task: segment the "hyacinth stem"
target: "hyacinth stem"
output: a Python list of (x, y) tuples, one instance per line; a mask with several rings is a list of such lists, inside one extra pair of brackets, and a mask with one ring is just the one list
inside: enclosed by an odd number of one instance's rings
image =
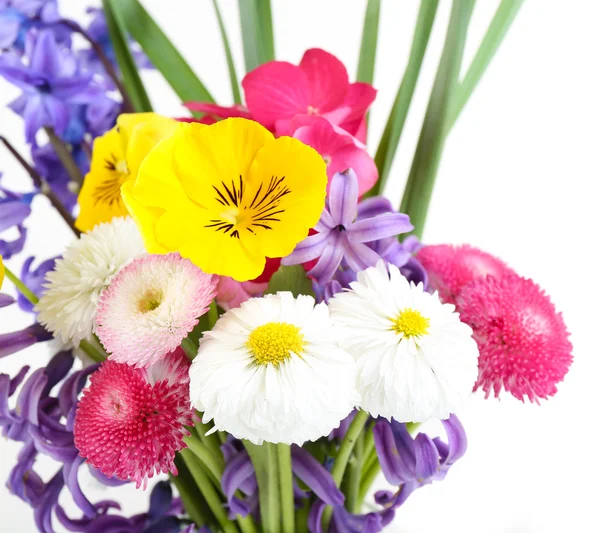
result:
[(257, 479), (259, 498), (260, 515), (264, 532), (275, 533), (281, 530), (281, 522), (278, 463), (276, 445), (271, 443), (266, 442), (259, 446), (245, 440), (244, 439), (243, 443), (253, 464)]
[(362, 504), (368, 492), (380, 471), (381, 471), (381, 467), (379, 461), (375, 460), (362, 475), (361, 478), (359, 492), (358, 497), (358, 501)]
[(83, 176), (79, 168), (72, 157), (71, 151), (66, 143), (61, 140), (56, 134), (53, 128), (45, 126), (44, 129), (49, 138), (50, 142), (55, 150), (61, 162), (72, 180), (80, 185), (83, 183)]
[[(370, 415), (366, 412), (362, 410), (358, 410), (343, 439), (334, 462), (331, 473), (337, 487), (340, 487), (348, 463), (353, 450)], [(328, 532), (333, 509), (327, 506), (323, 514), (323, 530)]]
[(295, 512), (295, 521), (296, 533), (309, 533), (308, 524), (308, 518), (310, 510), (310, 501), (311, 500), (307, 499), (302, 502), (301, 507), (297, 508)]
[(39, 189), (43, 195), (47, 197), (50, 202), (77, 237), (82, 233), (75, 227), (71, 214), (64, 206), (46, 181), (21, 155), (4, 136), (0, 136), (0, 140), (31, 177), (35, 187)]
[(240, 533), (234, 522), (230, 521), (223, 506), (223, 502), (219, 494), (211, 482), (209, 475), (202, 462), (188, 449), (183, 449), (180, 453), (192, 476), (197, 486), (221, 528), (226, 533)]
[(290, 445), (285, 444), (277, 444), (276, 447), (279, 476), (279, 484), (281, 500), (282, 533), (294, 533), (295, 529), (294, 502), (293, 480)]
[[(39, 298), (4, 264), (6, 277), (12, 282), (17, 289), (31, 304), (35, 305), (39, 302)], [(103, 362), (106, 358), (106, 354), (101, 351), (90, 342), (86, 340), (82, 340), (79, 345), (79, 348), (86, 353), (91, 360), (97, 363)]]
[(123, 101), (122, 112), (127, 113), (135, 112), (130, 98), (113, 65), (104, 52), (103, 48), (76, 22), (71, 20), (64, 19), (60, 22), (65, 25), (75, 32), (80, 34), (83, 38), (89, 42), (99, 59), (108, 75), (121, 95)]

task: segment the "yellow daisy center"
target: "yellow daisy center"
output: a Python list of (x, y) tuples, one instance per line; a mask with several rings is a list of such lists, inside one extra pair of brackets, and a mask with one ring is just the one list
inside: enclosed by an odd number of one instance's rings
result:
[(265, 365), (270, 364), (277, 366), (290, 357), (290, 353), (301, 354), (304, 350), (305, 341), (303, 335), (298, 327), (289, 323), (279, 322), (269, 322), (254, 329), (249, 336), (246, 345), (254, 357), (257, 363)]
[(418, 311), (411, 308), (403, 309), (396, 318), (391, 320), (393, 323), (392, 328), (397, 334), (401, 334), (405, 337), (414, 337), (423, 335), (428, 333), (430, 323), (430, 319), (425, 317)]
[(144, 294), (138, 302), (138, 308), (141, 313), (146, 313), (152, 311), (156, 309), (161, 305), (163, 298), (162, 291), (159, 290), (149, 289)]

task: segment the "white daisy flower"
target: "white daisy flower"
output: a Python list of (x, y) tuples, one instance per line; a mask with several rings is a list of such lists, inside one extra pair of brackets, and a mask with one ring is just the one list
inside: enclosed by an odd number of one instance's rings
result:
[(54, 270), (46, 274), (46, 290), (35, 309), (38, 313), (38, 320), (50, 331), (64, 342), (70, 342), (77, 345), (84, 339), (90, 338), (93, 332), (97, 305), (101, 294), (116, 273), (133, 259), (146, 253), (140, 233), (132, 219), (128, 218), (114, 218), (111, 222), (100, 224), (67, 247), (61, 259), (57, 260)]
[(470, 328), (461, 322), (452, 304), (442, 304), (437, 295), (424, 292), (422, 284), (416, 286), (406, 280), (395, 266), (389, 264), (389, 274), (382, 260), (377, 265), (358, 273), (358, 281), (351, 283), (351, 290), (337, 294), (329, 302), (332, 320), (342, 328), (340, 345), (355, 357), (358, 368), (358, 389), (361, 396), (360, 407), (374, 416), (380, 416), (402, 422), (422, 422), (432, 418), (445, 419), (456, 410), (471, 393), (478, 374), (478, 350)]
[(190, 371), (191, 401), (197, 409), (204, 412), (203, 422), (214, 420), (216, 429), (226, 431), (237, 437), (259, 444), (263, 441), (301, 445), (308, 440), (315, 440), (330, 433), (352, 411), (357, 399), (355, 384), (355, 365), (352, 357), (337, 345), (327, 306), (323, 304), (316, 305), (312, 297), (302, 295), (295, 299), (290, 292), (281, 292), (276, 295), (250, 299), (224, 314), (217, 322), (212, 331), (206, 332)]

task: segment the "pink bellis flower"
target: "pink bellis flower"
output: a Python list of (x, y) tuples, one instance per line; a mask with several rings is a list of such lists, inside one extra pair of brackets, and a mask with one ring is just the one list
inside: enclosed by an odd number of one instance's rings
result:
[(293, 136), (314, 149), (321, 154), (327, 166), (327, 174), (330, 181), (335, 174), (352, 167), (358, 177), (358, 195), (361, 196), (373, 187), (378, 178), (378, 170), (373, 160), (367, 151), (366, 146), (340, 127), (334, 125), (324, 118), (315, 116), (299, 116), (292, 121)]
[(376, 95), (376, 91), (371, 85), (364, 83), (350, 83), (345, 66), (334, 56), (320, 49), (308, 49), (298, 66), (282, 61), (271, 61), (260, 66), (246, 75), (242, 82), (249, 114), (258, 122), (278, 135), (293, 135), (291, 120), (298, 115), (320, 115), (364, 142), (366, 137), (365, 116)]
[(178, 349), (148, 368), (136, 368), (110, 360), (105, 361), (98, 370), (91, 375), (90, 384), (84, 391), (77, 409), (74, 428), (74, 442), (82, 457), (108, 477), (135, 481), (138, 488), (143, 485), (145, 490), (149, 478), (161, 473), (178, 473), (174, 461), (177, 452), (185, 447), (183, 439), (190, 434), (186, 427), (192, 425), (193, 415), (189, 399), (189, 362), (182, 349)]
[(283, 265), (301, 264), (319, 258), (315, 266), (307, 273), (322, 285), (332, 279), (343, 260), (352, 271), (357, 272), (377, 264), (380, 256), (366, 244), (392, 236), (411, 231), (413, 227), (407, 215), (398, 213), (387, 213), (357, 221), (358, 181), (353, 169), (336, 175), (331, 180), (329, 196), (329, 207), (324, 210), (316, 227), (316, 232), (299, 243), (291, 254), (282, 260)]

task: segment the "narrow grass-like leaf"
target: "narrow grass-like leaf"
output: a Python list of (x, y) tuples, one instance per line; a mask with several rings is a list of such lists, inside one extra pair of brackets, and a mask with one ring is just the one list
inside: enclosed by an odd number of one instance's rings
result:
[(105, 0), (118, 5), (127, 29), (132, 36), (140, 45), (154, 66), (165, 78), (182, 101), (192, 101), (197, 100), (214, 103), (213, 97), (166, 35), (138, 0)]
[(263, 52), (262, 63), (276, 59), (275, 58), (275, 51), (274, 32), (272, 18), (271, 0), (254, 0), (257, 4), (260, 28), (263, 41)]
[(263, 50), (264, 42), (261, 36), (260, 20), (259, 18), (256, 0), (238, 0), (240, 20), (244, 53), (246, 72), (250, 72), (260, 65), (263, 61), (264, 54)]
[(121, 10), (123, 0), (102, 0), (105, 15), (110, 37), (123, 80), (123, 84), (134, 108), (135, 112), (145, 112), (152, 111), (152, 107), (139, 74), (129, 46), (127, 31), (127, 26)]
[(220, 11), (218, 4), (218, 0), (213, 0), (213, 4), (217, 18), (223, 43), (227, 61), (233, 99), (236, 104), (241, 104), (241, 98), (238, 81), (232, 54), (228, 36)]
[(264, 532), (279, 532), (281, 529), (281, 523), (279, 477), (279, 471), (276, 444), (265, 442), (260, 446), (244, 440), (243, 443), (253, 464), (257, 479), (261, 520)]
[(454, 0), (444, 46), (432, 90), (401, 206), (400, 211), (409, 215), (414, 228), (414, 234), (420, 238), (422, 234), (437, 172), (445, 142), (446, 125), (453, 92), (456, 91), (469, 21), (474, 7), (474, 0)]
[(502, 0), (478, 49), (474, 58), (456, 92), (451, 104), (447, 126), (447, 132), (452, 128), (488, 66), (522, 5), (525, 0)]
[(369, 0), (366, 8), (363, 29), (361, 46), (357, 74), (357, 81), (373, 84), (376, 56), (380, 11), (381, 0)]
[(379, 171), (379, 179), (376, 185), (366, 196), (371, 196), (382, 194), (390, 171), (412, 99), (431, 32), (432, 27), (438, 6), (438, 0), (422, 0), (420, 5), (408, 63), (406, 68), (391, 111), (376, 153), (375, 162)]

